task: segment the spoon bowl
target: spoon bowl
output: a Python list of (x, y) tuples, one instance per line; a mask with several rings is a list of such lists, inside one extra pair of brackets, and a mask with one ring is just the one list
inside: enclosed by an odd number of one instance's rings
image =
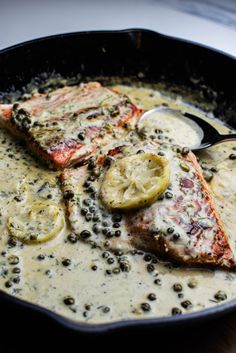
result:
[(186, 117), (197, 123), (203, 132), (203, 137), (200, 145), (195, 147), (191, 148), (193, 151), (197, 151), (202, 150), (217, 144), (224, 142), (236, 140), (236, 134), (220, 134), (211, 124), (197, 116), (186, 112), (184, 115)]
[[(162, 106), (146, 111), (141, 117), (140, 122), (144, 119), (148, 119), (152, 118), (152, 125), (154, 121), (154, 127), (155, 125), (155, 114), (162, 114), (167, 114), (172, 118), (176, 118), (187, 124), (195, 133), (198, 137), (198, 142), (191, 145), (191, 146), (186, 143), (186, 147), (188, 147), (193, 151), (199, 151), (220, 143), (230, 141), (236, 140), (236, 134), (220, 134), (211, 124), (199, 117), (191, 113), (191, 114), (187, 112), (183, 113), (177, 110), (168, 107)], [(161, 129), (161, 124), (160, 126), (156, 126)], [(176, 130), (176, 137), (178, 133)]]

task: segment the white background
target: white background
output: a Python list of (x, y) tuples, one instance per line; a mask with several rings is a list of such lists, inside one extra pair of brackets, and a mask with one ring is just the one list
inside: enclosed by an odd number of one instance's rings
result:
[(236, 0), (201, 0), (197, 1), (185, 0), (121, 0), (117, 1), (99, 0), (50, 0), (32, 1), (22, 0), (0, 0), (0, 49), (4, 48), (17, 43), (42, 36), (58, 33), (83, 30), (110, 29), (119, 29), (140, 27), (154, 30), (177, 37), (186, 38), (219, 49), (236, 56)]

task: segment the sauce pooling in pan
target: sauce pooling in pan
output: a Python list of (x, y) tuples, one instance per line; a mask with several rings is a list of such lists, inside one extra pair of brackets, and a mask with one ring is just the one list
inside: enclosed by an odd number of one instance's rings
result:
[[(0, 289), (10, 294), (42, 306), (77, 321), (92, 323), (100, 323), (120, 320), (181, 314), (213, 306), (223, 301), (236, 298), (235, 274), (229, 271), (175, 267), (169, 263), (161, 262), (153, 255), (140, 251), (124, 254), (120, 251), (113, 253), (80, 241), (72, 232), (68, 224), (61, 192), (58, 181), (59, 172), (49, 170), (36, 161), (19, 143), (1, 128), (0, 133), (0, 260)], [(234, 218), (236, 207), (236, 189), (233, 181), (236, 175), (236, 142), (216, 146), (198, 155), (206, 179), (209, 183), (220, 216), (233, 248), (235, 250), (236, 230)], [(147, 109), (163, 104), (175, 109), (196, 112), (195, 108), (178, 98), (174, 98), (149, 88), (138, 88), (119, 85), (114, 88), (118, 91), (127, 94), (140, 108)], [(26, 224), (27, 235), (34, 230), (28, 228), (40, 210), (44, 210), (46, 217), (41, 217), (41, 228), (42, 234), (52, 235), (56, 228), (58, 234), (45, 243), (33, 244), (19, 241), (9, 235), (9, 228), (19, 233)], [(164, 128), (163, 137), (173, 138), (178, 134), (178, 143), (185, 143), (187, 138), (195, 143), (196, 136), (194, 130), (192, 136), (189, 127), (177, 126), (172, 123)], [(228, 129), (215, 119), (212, 123), (222, 132), (228, 132)], [(28, 214), (31, 218), (24, 220), (23, 227), (19, 214)], [(198, 115), (208, 119), (203, 112), (197, 110)], [(93, 223), (87, 222), (88, 232)], [(53, 219), (51, 223), (46, 222), (47, 217)]]

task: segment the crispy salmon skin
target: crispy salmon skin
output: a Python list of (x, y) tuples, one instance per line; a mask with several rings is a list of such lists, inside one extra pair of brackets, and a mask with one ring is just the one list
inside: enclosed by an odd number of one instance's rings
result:
[[(217, 266), (227, 268), (235, 268), (235, 260), (226, 234), (214, 206), (207, 184), (202, 175), (202, 171), (193, 153), (181, 153), (182, 149), (170, 145), (153, 142), (143, 142), (136, 145), (126, 144), (112, 148), (107, 153), (97, 155), (94, 166), (85, 165), (74, 169), (65, 169), (61, 176), (61, 184), (66, 203), (67, 212), (73, 232), (86, 241), (106, 249), (128, 251), (135, 249), (141, 249), (158, 255), (181, 264), (195, 266)], [(135, 155), (139, 151), (148, 153), (165, 155), (169, 162), (171, 175), (170, 184), (166, 192), (148, 207), (128, 212), (110, 212), (103, 204), (100, 197), (100, 189), (105, 173), (116, 160), (128, 156)]]
[(98, 140), (100, 145), (106, 140), (106, 144), (109, 139), (120, 138), (130, 130), (135, 128), (137, 120), (142, 112), (131, 102), (127, 96), (118, 93), (111, 89), (103, 87), (99, 82), (90, 82), (89, 83), (71, 87), (68, 86), (54, 91), (48, 94), (36, 94), (29, 100), (11, 105), (0, 105), (0, 124), (6, 128), (12, 133), (26, 142), (30, 151), (32, 151), (43, 161), (57, 169), (62, 169), (82, 161), (95, 151), (98, 145)]

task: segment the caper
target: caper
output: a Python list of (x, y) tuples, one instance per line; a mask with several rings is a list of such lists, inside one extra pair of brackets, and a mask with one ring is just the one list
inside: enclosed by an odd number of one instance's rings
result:
[(96, 161), (92, 158), (91, 158), (88, 163), (88, 169), (94, 169), (96, 165), (95, 162)]
[(12, 107), (15, 112), (18, 108), (19, 108), (20, 104), (16, 102), (17, 103), (14, 103)]
[(40, 253), (37, 257), (37, 259), (41, 261), (45, 259), (45, 255), (41, 254)]
[(12, 281), (9, 280), (5, 282), (5, 287), (8, 288), (12, 287)]
[(15, 255), (10, 255), (8, 258), (8, 263), (11, 265), (17, 265), (19, 262), (19, 257)]
[(100, 228), (98, 224), (95, 223), (92, 228), (93, 232), (96, 234), (98, 234), (100, 232)]
[(197, 285), (197, 281), (194, 279), (190, 279), (192, 280), (189, 280), (188, 284), (187, 282), (188, 287), (192, 289), (196, 287)]
[(102, 253), (102, 257), (104, 258), (108, 258), (110, 255), (110, 253), (106, 251)]
[(187, 147), (183, 147), (181, 151), (181, 153), (183, 156), (187, 155), (190, 151), (191, 150)]
[(117, 237), (120, 237), (121, 235), (121, 231), (120, 230), (116, 230), (114, 234), (116, 238)]
[(149, 254), (145, 254), (143, 260), (144, 258), (144, 261), (148, 262), (152, 260), (152, 258)]
[(151, 308), (150, 304), (146, 303), (141, 303), (141, 305), (140, 305), (142, 310), (145, 312), (149, 312), (151, 309)]
[(96, 192), (92, 192), (90, 195), (91, 199), (95, 200), (97, 196), (97, 193)]
[(90, 199), (85, 199), (84, 198), (83, 203), (85, 206), (90, 206), (92, 204), (92, 200)]
[(155, 293), (151, 293), (146, 297), (151, 301), (155, 301), (156, 299), (156, 294)]
[(97, 270), (97, 266), (95, 265), (94, 265), (90, 268), (94, 271), (96, 271)]
[(92, 185), (91, 184), (89, 181), (85, 181), (83, 184), (83, 187), (87, 188)]
[(116, 222), (117, 223), (113, 223), (113, 228), (119, 228), (120, 227), (120, 223)]
[(180, 237), (180, 234), (178, 233), (174, 233), (172, 237), (173, 239), (173, 240), (177, 241)]
[(95, 222), (99, 222), (100, 220), (100, 219), (99, 215), (95, 214), (94, 213), (92, 220)]
[(177, 308), (178, 307), (173, 307), (171, 311), (172, 315), (178, 315), (182, 314), (182, 313), (181, 309)]
[(117, 250), (116, 252), (115, 250), (115, 256), (119, 257), (123, 255), (123, 252), (121, 250)]
[(109, 240), (106, 240), (104, 243), (105, 248), (106, 247), (110, 247), (110, 245), (111, 245)]
[(17, 242), (15, 238), (11, 237), (10, 237), (7, 243), (8, 243), (8, 246), (11, 247), (11, 248), (16, 246), (17, 244)]
[(120, 268), (117, 267), (115, 268), (111, 271), (115, 274), (119, 274), (120, 272)]
[(161, 285), (161, 279), (158, 278), (154, 280), (154, 284), (159, 285)]
[(186, 164), (182, 162), (180, 164), (181, 169), (186, 172), (189, 172), (190, 170), (189, 166)]
[(12, 278), (12, 281), (16, 284), (20, 283), (20, 276), (16, 276)]
[(88, 181), (94, 182), (96, 179), (94, 175), (90, 175), (88, 178)]
[(71, 264), (71, 260), (67, 258), (68, 259), (64, 259), (62, 262), (62, 265), (66, 267), (67, 267)]
[(168, 229), (167, 227), (167, 233), (170, 234), (174, 233), (174, 228), (173, 227), (169, 227)]
[(113, 237), (113, 233), (109, 230), (106, 234), (106, 237), (110, 238)]
[(65, 297), (63, 300), (64, 304), (68, 306), (71, 305), (75, 304), (75, 299), (73, 297), (69, 296)]
[(108, 234), (109, 230), (108, 228), (103, 228), (102, 231), (103, 234), (106, 235)]
[(229, 155), (229, 159), (234, 160), (236, 159), (236, 154), (233, 153)]
[(70, 190), (66, 190), (65, 192), (64, 190), (63, 196), (65, 200), (68, 200), (73, 198), (74, 196), (74, 192)]
[(96, 190), (95, 189), (93, 186), (89, 186), (86, 190), (86, 192), (91, 193), (95, 193)]
[(148, 264), (147, 267), (147, 271), (150, 273), (154, 271), (155, 270), (155, 266), (152, 264)]
[(120, 260), (122, 261), (119, 261), (120, 268), (122, 272), (129, 272), (131, 270), (131, 266), (129, 262), (124, 260)]
[(20, 202), (24, 199), (23, 198), (22, 196), (15, 196), (14, 199), (15, 201)]
[(91, 213), (95, 213), (96, 209), (94, 206), (90, 206), (89, 209), (90, 214)]
[(164, 198), (164, 194), (162, 194), (158, 197), (158, 201), (162, 201)]
[(210, 169), (213, 173), (217, 173), (218, 170), (217, 167), (213, 167), (215, 166), (211, 167), (211, 169)]
[(110, 312), (110, 308), (106, 306), (105, 305), (102, 309), (103, 314), (104, 313), (106, 313)]
[(190, 302), (192, 301), (186, 300), (182, 302), (181, 301), (181, 306), (186, 309), (188, 310), (189, 309), (193, 307), (192, 303)]
[(21, 122), (23, 128), (27, 129), (29, 127), (31, 123), (31, 121), (28, 117), (24, 117)]
[(73, 244), (77, 242), (77, 238), (75, 234), (69, 234), (67, 237), (68, 241)]
[(105, 158), (104, 165), (105, 166), (110, 166), (113, 160), (112, 157), (108, 156)]
[(91, 221), (92, 217), (92, 214), (91, 213), (87, 213), (85, 216), (85, 218), (87, 222)]
[(87, 230), (83, 230), (80, 234), (80, 236), (82, 239), (86, 239), (90, 237), (91, 237), (91, 232)]
[(97, 177), (99, 177), (101, 173), (99, 168), (94, 168), (92, 171), (93, 175)]
[(213, 175), (214, 176), (212, 172), (208, 170), (203, 170), (203, 174), (204, 178), (207, 182), (209, 182), (213, 179)]
[(108, 227), (109, 226), (109, 222), (107, 221), (103, 221), (102, 224), (104, 227)]
[(17, 274), (19, 274), (21, 271), (22, 270), (18, 267), (14, 267), (12, 270), (12, 273)]
[(112, 216), (112, 220), (114, 223), (119, 222), (122, 220), (122, 216), (119, 214), (113, 214)]
[(81, 133), (78, 133), (78, 138), (83, 141), (85, 138), (85, 134), (83, 132), (79, 132)]
[(183, 288), (181, 284), (179, 283), (175, 283), (173, 286), (173, 290), (176, 292), (181, 292)]
[(110, 257), (110, 258), (107, 259), (107, 263), (110, 264), (112, 264), (116, 261), (114, 259)]
[(224, 291), (220, 290), (214, 295), (214, 298), (218, 301), (223, 301), (227, 299), (227, 295)]
[(173, 198), (173, 194), (171, 192), (167, 191), (165, 194), (165, 196), (168, 200), (169, 199)]

